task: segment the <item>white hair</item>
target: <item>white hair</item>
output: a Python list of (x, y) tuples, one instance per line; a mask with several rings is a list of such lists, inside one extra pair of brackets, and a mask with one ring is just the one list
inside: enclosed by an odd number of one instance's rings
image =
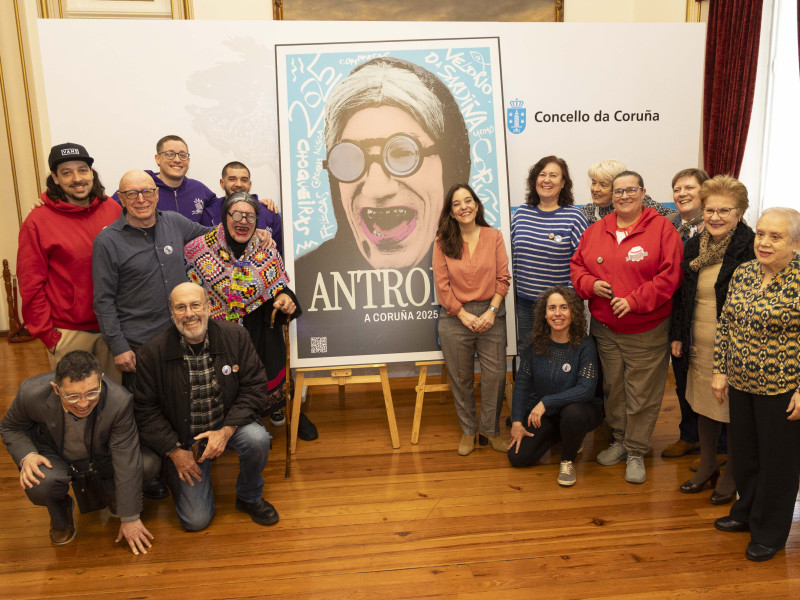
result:
[(759, 220), (765, 216), (773, 214), (785, 220), (788, 226), (791, 241), (793, 242), (800, 238), (800, 212), (792, 208), (782, 207), (772, 207), (764, 210), (759, 219)]
[(396, 106), (410, 114), (429, 134), (434, 141), (441, 139), (445, 129), (445, 119), (442, 103), (430, 88), (422, 82), (417, 74), (408, 69), (395, 66), (386, 62), (377, 61), (371, 64), (366, 64), (343, 79), (334, 89), (325, 107), (325, 142), (327, 151), (338, 141), (347, 122), (357, 111), (365, 108), (384, 105)]
[(601, 161), (590, 166), (588, 170), (588, 174), (591, 179), (602, 182), (606, 181), (612, 183), (618, 174), (627, 170), (625, 163), (614, 159)]

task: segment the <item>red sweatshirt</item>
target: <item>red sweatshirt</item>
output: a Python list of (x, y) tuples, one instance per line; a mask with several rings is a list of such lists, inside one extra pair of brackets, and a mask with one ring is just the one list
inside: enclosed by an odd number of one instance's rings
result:
[[(624, 334), (641, 333), (653, 329), (671, 315), (673, 295), (682, 282), (681, 262), (683, 258), (683, 244), (673, 224), (651, 208), (644, 208), (642, 215), (634, 230), (619, 244), (616, 237), (616, 214), (612, 213), (589, 227), (584, 233), (570, 263), (570, 273), (574, 289), (583, 299), (589, 299), (589, 308), (592, 316), (615, 332)], [(611, 285), (614, 296), (625, 298), (630, 306), (630, 312), (620, 319), (614, 315), (608, 299), (594, 296), (593, 286), (596, 280), (604, 280)]]
[(76, 330), (100, 330), (93, 308), (92, 261), (92, 247), (95, 236), (106, 226), (119, 218), (122, 208), (115, 202), (107, 198), (102, 201), (96, 198), (88, 207), (81, 207), (66, 202), (50, 200), (45, 191), (41, 197), (46, 206), (33, 209), (20, 228), (17, 268), (23, 320), (31, 334), (41, 339), (48, 348), (54, 346), (62, 335), (53, 328)]

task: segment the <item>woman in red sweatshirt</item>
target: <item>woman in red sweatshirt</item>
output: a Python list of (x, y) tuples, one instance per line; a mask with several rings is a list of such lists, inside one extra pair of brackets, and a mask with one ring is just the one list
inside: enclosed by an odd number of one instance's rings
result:
[(592, 225), (585, 231), (571, 262), (571, 277), (575, 291), (590, 303), (591, 324), (603, 370), (606, 420), (611, 428), (613, 438), (610, 447), (598, 454), (597, 461), (603, 465), (613, 465), (627, 458), (625, 480), (631, 483), (642, 483), (647, 480), (643, 457), (649, 449), (650, 438), (657, 419), (663, 397), (669, 361), (668, 321), (672, 310), (672, 297), (683, 279), (680, 265), (683, 255), (683, 246), (680, 237), (671, 222), (651, 208), (643, 208), (642, 202), (646, 193), (641, 175), (632, 171), (623, 171), (613, 180), (612, 197), (615, 211)]

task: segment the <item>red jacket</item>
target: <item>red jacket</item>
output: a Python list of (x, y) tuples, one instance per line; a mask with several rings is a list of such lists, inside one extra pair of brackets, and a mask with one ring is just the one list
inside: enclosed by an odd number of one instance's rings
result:
[(54, 328), (77, 330), (100, 330), (93, 308), (92, 261), (92, 247), (95, 236), (106, 226), (119, 218), (122, 208), (115, 202), (107, 198), (102, 201), (95, 198), (88, 207), (81, 207), (66, 202), (50, 200), (46, 192), (40, 197), (46, 206), (33, 209), (20, 228), (17, 268), (23, 320), (31, 334), (41, 339), (48, 348), (54, 346), (62, 336)]
[[(612, 213), (589, 227), (584, 233), (570, 264), (571, 279), (575, 290), (583, 299), (589, 299), (589, 308), (592, 316), (615, 332), (625, 334), (640, 333), (651, 330), (670, 316), (672, 309), (672, 299), (682, 280), (681, 262), (683, 257), (683, 244), (673, 224), (651, 208), (644, 208), (642, 215), (634, 230), (619, 244), (616, 238), (616, 214)], [(594, 296), (593, 286), (596, 280), (604, 280), (611, 285), (614, 296), (626, 298), (630, 306), (630, 312), (620, 319), (614, 315), (608, 299)]]

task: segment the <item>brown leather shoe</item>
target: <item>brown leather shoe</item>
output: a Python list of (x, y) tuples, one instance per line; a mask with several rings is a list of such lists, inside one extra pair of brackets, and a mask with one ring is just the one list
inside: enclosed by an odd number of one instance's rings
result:
[(499, 435), (494, 437), (490, 436), (487, 436), (489, 442), (492, 448), (498, 452), (507, 453), (508, 451), (509, 442), (505, 440)]
[(662, 451), (661, 456), (664, 458), (678, 458), (692, 452), (699, 451), (700, 447), (700, 443), (691, 443), (680, 439), (669, 445)]
[(55, 545), (65, 545), (72, 541), (76, 535), (76, 527), (74, 523), (73, 510), (74, 502), (70, 496), (68, 496), (69, 501), (68, 518), (68, 525), (66, 529), (60, 530), (54, 528), (51, 520), (50, 535), (51, 542)]
[(473, 451), (475, 443), (475, 436), (462, 435), (461, 439), (459, 443), (457, 453), (461, 456), (465, 456), (469, 454)]

